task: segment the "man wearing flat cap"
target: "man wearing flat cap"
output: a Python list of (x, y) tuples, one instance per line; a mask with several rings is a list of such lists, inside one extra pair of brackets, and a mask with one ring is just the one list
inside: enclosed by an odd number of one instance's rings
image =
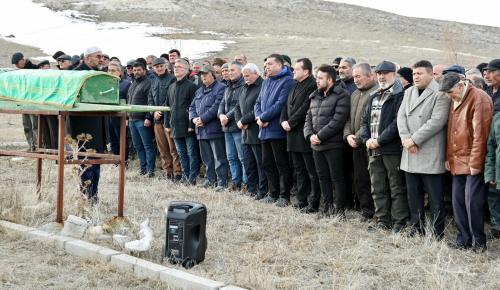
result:
[(425, 224), (424, 199), (426, 191), (428, 193), (430, 210), (429, 220), (432, 232), (439, 240), (443, 235), (445, 218), (444, 203), (444, 182), (446, 139), (446, 127), (450, 103), (450, 99), (439, 90), (439, 85), (433, 78), (433, 66), (428, 60), (422, 60), (414, 64), (413, 71), (414, 86), (406, 90), (403, 101), (398, 112), (397, 123), (403, 147), (401, 162), (401, 169), (405, 171), (411, 222), (411, 235), (424, 234)]
[(461, 248), (467, 248), (471, 247), (475, 250), (484, 250), (486, 246), (486, 237), (484, 231), (484, 220), (486, 201), (486, 186), (483, 175), (486, 152), (486, 147), (493, 111), (493, 104), (490, 97), (483, 91), (474, 87), (469, 81), (463, 80), (459, 73), (447, 72), (443, 77), (439, 90), (445, 93), (451, 98), (452, 102), (448, 117), (446, 160), (445, 167), (453, 175), (452, 196), (454, 219), (459, 232), (456, 241), (452, 245)]
[(57, 58), (58, 66), (58, 68), (61, 70), (73, 70), (72, 61), (72, 57), (68, 55), (62, 55)]
[(206, 174), (203, 186), (207, 188), (216, 186), (216, 191), (223, 191), (227, 186), (229, 165), (226, 154), (224, 135), (219, 119), (217, 117), (218, 109), (224, 94), (225, 85), (215, 79), (215, 71), (213, 67), (209, 65), (204, 65), (200, 71), (203, 86), (198, 89), (189, 109), (189, 119), (196, 127), (196, 133), (200, 146), (202, 160), (206, 167)]
[[(154, 129), (157, 146), (159, 152), (164, 176), (167, 178), (172, 179), (176, 176), (179, 180), (181, 176), (181, 170), (179, 158), (175, 146), (174, 141), (171, 134), (166, 135), (164, 125), (164, 112), (157, 111), (152, 113), (154, 118)], [(167, 91), (170, 85), (175, 81), (175, 77), (167, 72), (167, 61), (163, 58), (156, 58), (152, 60), (152, 65), (155, 77), (151, 81), (151, 87), (149, 91), (148, 101), (148, 105), (153, 106), (164, 106), (166, 102)]]
[[(500, 110), (500, 59), (493, 59), (488, 63), (484, 69), (485, 74), (484, 79), (487, 85), (486, 92), (491, 98), (493, 102), (494, 108), (494, 115), (496, 116)], [(500, 191), (495, 189), (495, 186), (491, 186), (488, 195), (488, 204), (491, 216), (491, 238), (500, 238)]]
[(392, 229), (396, 234), (405, 228), (409, 216), (409, 212), (403, 173), (399, 168), (401, 157), (401, 142), (398, 132), (396, 117), (403, 98), (403, 87), (396, 75), (396, 65), (388, 61), (382, 61), (375, 69), (380, 88), (369, 96), (361, 122), (360, 135), (368, 150), (369, 160), (369, 170), (372, 187), (372, 194), (375, 206), (375, 212), (376, 224), (369, 227), (370, 232), (377, 229)]

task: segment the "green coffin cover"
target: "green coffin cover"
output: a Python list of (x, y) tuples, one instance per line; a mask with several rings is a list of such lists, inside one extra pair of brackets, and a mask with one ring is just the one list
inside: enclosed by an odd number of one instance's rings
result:
[(17, 70), (13, 71), (5, 72), (0, 73), (0, 99), (26, 103), (50, 105), (68, 109), (74, 107), (76, 103), (110, 104), (115, 105), (119, 104), (119, 78), (115, 77), (103, 72), (91, 71), (72, 71), (50, 70)]

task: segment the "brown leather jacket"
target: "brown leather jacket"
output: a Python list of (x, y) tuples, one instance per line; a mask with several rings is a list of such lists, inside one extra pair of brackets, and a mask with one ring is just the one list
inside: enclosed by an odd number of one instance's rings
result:
[(471, 175), (470, 168), (479, 169), (483, 172), (486, 152), (486, 145), (489, 133), (493, 110), (493, 104), (491, 98), (485, 92), (470, 85), (469, 86), (462, 102), (455, 109), (452, 102), (450, 108), (448, 122), (447, 147), (446, 160), (448, 161), (452, 175)]

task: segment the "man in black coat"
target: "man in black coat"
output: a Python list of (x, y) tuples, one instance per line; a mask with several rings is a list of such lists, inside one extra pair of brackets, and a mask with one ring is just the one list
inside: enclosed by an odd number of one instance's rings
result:
[(237, 125), (242, 131), (242, 145), (244, 157), (244, 166), (247, 177), (247, 186), (248, 194), (258, 200), (264, 198), (268, 192), (267, 177), (262, 166), (262, 159), (261, 142), (258, 137), (259, 131), (259, 127), (255, 119), (254, 108), (256, 100), (259, 95), (263, 80), (260, 76), (259, 68), (254, 63), (249, 63), (243, 67), (242, 72), (245, 83), (238, 102), (235, 108), (235, 120), (237, 120)]
[(165, 105), (170, 107), (170, 111), (164, 112), (164, 125), (166, 133), (173, 137), (176, 149), (180, 159), (180, 163), (182, 171), (182, 182), (195, 185), (199, 170), (199, 149), (195, 133), (195, 127), (193, 123), (189, 122), (188, 110), (195, 96), (197, 86), (188, 80), (189, 70), (189, 64), (184, 58), (180, 58), (175, 61), (174, 68), (174, 74), (177, 80), (171, 84), (167, 91), (167, 96)]
[[(320, 189), (310, 145), (304, 137), (303, 131), (306, 115), (309, 108), (310, 102), (309, 96), (317, 89), (316, 81), (312, 75), (312, 62), (307, 58), (298, 59), (294, 67), (294, 78), (295, 82), (290, 91), (286, 105), (283, 109), (281, 115), (281, 125), (287, 133), (287, 151), (290, 152), (294, 168), (296, 175), (298, 208), (307, 213), (312, 213), (317, 212), (319, 206), (320, 196)], [(312, 195), (308, 202), (308, 196), (312, 190)]]
[[(313, 156), (320, 185), (321, 191), (325, 201), (324, 215), (329, 216), (333, 213), (337, 215), (342, 219), (345, 219), (345, 212), (347, 204), (347, 193), (344, 166), (344, 153), (343, 129), (350, 113), (350, 101), (348, 92), (340, 85), (336, 85), (336, 70), (331, 66), (327, 65), (323, 65), (318, 69), (317, 80), (318, 89), (310, 96), (311, 102), (306, 118), (304, 129), (304, 137), (310, 141), (313, 152)], [(333, 191), (335, 191), (335, 209), (333, 206)]]
[[(76, 139), (76, 136), (83, 133), (92, 135), (92, 140), (85, 145), (85, 149), (93, 149), (98, 153), (103, 153), (105, 148), (105, 122), (103, 117), (73, 116), (69, 118), (69, 130), (71, 133), (72, 138)], [(100, 175), (100, 165), (96, 164), (89, 167), (81, 174), (82, 186), (83, 191), (92, 202), (96, 202), (97, 200), (98, 187)], [(102, 60), (102, 51), (97, 47), (90, 47), (85, 50), (83, 62), (73, 70), (79, 71), (90, 70), (99, 70), (99, 66)], [(86, 185), (85, 181), (90, 181), (90, 184)]]
[(383, 61), (375, 69), (380, 88), (370, 96), (365, 107), (361, 123), (360, 135), (368, 150), (369, 160), (369, 169), (375, 208), (376, 225), (368, 227), (370, 231), (378, 229), (392, 229), (396, 233), (400, 232), (406, 225), (409, 215), (408, 203), (403, 173), (400, 169), (402, 147), (397, 125), (397, 116), (404, 94), (402, 85), (396, 77), (396, 66), (393, 62)]

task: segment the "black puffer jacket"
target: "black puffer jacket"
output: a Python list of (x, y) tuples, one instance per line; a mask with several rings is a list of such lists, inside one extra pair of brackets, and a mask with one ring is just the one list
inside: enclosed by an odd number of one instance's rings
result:
[[(147, 76), (135, 79), (129, 89), (128, 94), (128, 104), (137, 105), (148, 105), (148, 98), (149, 92), (151, 85), (151, 79)], [(129, 119), (134, 120), (143, 120), (147, 119), (151, 121), (153, 120), (152, 115), (148, 112), (149, 113), (144, 113), (129, 113), (128, 115)]]
[(311, 135), (316, 133), (322, 144), (316, 145), (311, 145), (312, 150), (323, 151), (336, 148), (344, 148), (345, 144), (343, 140), (343, 129), (350, 113), (350, 99), (347, 90), (336, 84), (327, 91), (326, 95), (322, 92), (317, 90), (312, 93), (310, 97), (310, 107), (307, 114), (304, 129), (304, 136), (309, 142)]
[[(170, 111), (164, 113), (164, 128), (171, 128), (173, 138), (184, 138), (191, 134), (194, 135), (194, 130), (195, 127), (193, 123), (189, 121), (189, 108), (195, 96), (197, 86), (186, 78), (176, 81), (170, 85), (167, 91), (167, 96), (165, 105), (170, 107)], [(190, 134), (188, 128), (192, 128), (193, 130)]]
[[(148, 100), (148, 105), (153, 106), (163, 106), (166, 102), (166, 98), (168, 87), (175, 81), (175, 77), (167, 73), (159, 76), (157, 74), (151, 81), (151, 86), (149, 91)], [(160, 124), (164, 123), (164, 114), (159, 120), (154, 120), (155, 124)]]
[(241, 130), (237, 126), (237, 121), (239, 121), (235, 119), (235, 108), (239, 100), (244, 87), (244, 80), (242, 76), (237, 80), (229, 82), (225, 90), (223, 98), (219, 106), (218, 112), (218, 116), (224, 114), (228, 117), (229, 121), (225, 127), (222, 126), (223, 132), (237, 132)]
[[(400, 82), (396, 80), (392, 87), (392, 93), (383, 104), (380, 114), (380, 120), (378, 129), (379, 135), (376, 141), (379, 143), (380, 147), (374, 150), (368, 150), (370, 156), (383, 155), (400, 155), (402, 151), (402, 146), (397, 125), (397, 117), (399, 108), (403, 99), (404, 93), (403, 88)], [(372, 107), (373, 100), (381, 95), (382, 91), (378, 90), (372, 94), (366, 104), (361, 123), (360, 132), (360, 136), (364, 144), (371, 137), (370, 127)]]

